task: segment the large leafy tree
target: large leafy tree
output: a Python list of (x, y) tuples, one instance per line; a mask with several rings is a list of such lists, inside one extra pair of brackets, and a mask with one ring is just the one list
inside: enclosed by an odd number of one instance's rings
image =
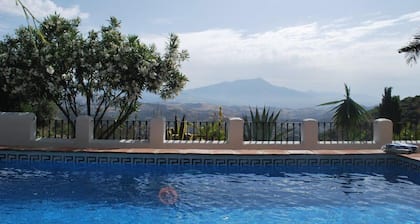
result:
[(406, 60), (408, 64), (412, 64), (416, 63), (418, 58), (420, 54), (420, 34), (416, 34), (410, 42), (405, 46), (398, 50), (400, 51), (397, 52), (401, 53), (405, 53)]
[(340, 100), (328, 102), (320, 105), (321, 106), (332, 105), (336, 105), (332, 110), (334, 111), (333, 120), (337, 128), (340, 128), (346, 130), (350, 133), (354, 131), (361, 124), (366, 120), (366, 111), (363, 107), (353, 100), (350, 96), (350, 89), (345, 83), (345, 97)]
[(400, 105), (400, 100), (399, 96), (392, 96), (392, 87), (387, 87), (384, 89), (384, 93), (383, 95), (381, 104), (379, 105), (378, 112), (379, 117), (384, 118), (386, 118), (392, 120), (394, 125), (394, 132), (397, 133), (399, 132), (399, 127), (398, 123), (401, 121), (401, 117), (402, 111)]
[[(32, 92), (28, 91), (22, 91), (21, 87), (17, 86), (17, 91), (12, 91), (16, 89), (15, 87), (10, 88), (7, 77), (7, 74), (0, 74), (0, 111), (11, 112), (21, 111), (28, 112), (34, 112), (38, 118), (42, 120), (46, 120), (50, 119), (55, 116), (56, 110), (54, 103), (46, 99), (42, 98), (38, 98), (34, 97)], [(5, 42), (1, 41), (0, 44), (0, 58), (4, 59), (7, 55), (9, 50), (8, 47), (9, 47)], [(30, 12), (23, 5), (24, 13), (28, 16)], [(1, 63), (2, 67), (0, 69), (5, 69), (5, 64)], [(36, 18), (33, 18), (35, 23)], [(35, 36), (39, 34), (34, 33)], [(17, 3), (21, 3), (18, 0)]]
[[(0, 88), (0, 111), (7, 112), (14, 112), (18, 111), (25, 112), (31, 112), (35, 113), (39, 120), (48, 120), (53, 118), (56, 114), (56, 106), (50, 101), (43, 99), (31, 100), (24, 95), (20, 94), (13, 94)], [(0, 80), (0, 84), (5, 82)]]
[(179, 93), (187, 82), (187, 78), (180, 70), (180, 63), (189, 57), (187, 51), (179, 51), (179, 39), (175, 34), (170, 34), (165, 53), (159, 54), (153, 45), (149, 46), (141, 42), (137, 36), (122, 34), (120, 30), (120, 22), (112, 16), (108, 25), (104, 26), (98, 31), (90, 31), (85, 37), (79, 30), (80, 19), (66, 19), (56, 15), (51, 15), (36, 27), (31, 26), (18, 28), (13, 36), (6, 36), (0, 43), (0, 79), (4, 80), (3, 90), (15, 94), (19, 94), (31, 99), (45, 99), (53, 101), (65, 117), (71, 120), (80, 115), (85, 114), (91, 116), (96, 120), (101, 120), (111, 109), (117, 113), (114, 124), (98, 137), (107, 137), (137, 109), (143, 92), (148, 91), (158, 94), (163, 98), (170, 98)]

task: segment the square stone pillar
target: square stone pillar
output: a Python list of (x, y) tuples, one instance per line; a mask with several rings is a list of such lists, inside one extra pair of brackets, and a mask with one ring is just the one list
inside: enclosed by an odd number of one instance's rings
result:
[(165, 136), (165, 127), (166, 129), (165, 123), (165, 119), (161, 117), (156, 117), (158, 118), (153, 118), (150, 123), (150, 130), (149, 137), (150, 147), (155, 148), (162, 148), (164, 144)]
[(301, 141), (304, 147), (308, 149), (316, 149), (318, 145), (318, 121), (315, 119), (304, 119), (303, 121), (301, 133)]
[(229, 121), (228, 126), (228, 130), (227, 143), (230, 148), (235, 149), (242, 149), (243, 144), (244, 124), (244, 120), (240, 118), (230, 118)]
[(36, 134), (36, 116), (32, 113), (3, 112), (0, 112), (0, 145), (19, 146), (29, 146), (33, 145), (33, 141), (35, 140)]
[(76, 135), (75, 142), (78, 147), (89, 147), (90, 142), (93, 140), (93, 134), (94, 122), (92, 117), (85, 115), (81, 116), (78, 116), (76, 120), (76, 124), (75, 137)]

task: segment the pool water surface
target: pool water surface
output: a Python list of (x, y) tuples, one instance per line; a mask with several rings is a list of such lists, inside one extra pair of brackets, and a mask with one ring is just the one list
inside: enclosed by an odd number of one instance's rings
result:
[[(0, 223), (420, 223), (420, 176), (418, 172), (394, 169), (384, 166), (323, 166), (275, 166), (271, 167), (255, 166), (229, 166), (133, 165), (107, 165), (28, 162), (2, 162), (0, 164)], [(158, 196), (163, 188), (172, 189), (176, 192), (176, 198), (170, 203), (166, 203)]]

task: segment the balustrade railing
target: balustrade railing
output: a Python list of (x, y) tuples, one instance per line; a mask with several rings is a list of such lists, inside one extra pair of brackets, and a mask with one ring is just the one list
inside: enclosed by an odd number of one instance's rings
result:
[(395, 123), (394, 126), (393, 141), (397, 142), (412, 143), (420, 143), (420, 122), (406, 123), (399, 122), (401, 123)]
[(70, 139), (75, 138), (75, 127), (76, 121), (74, 120), (59, 120), (55, 119), (57, 120), (37, 120), (37, 124), (36, 137), (39, 138), (51, 138), (66, 139)]
[[(347, 144), (375, 144), (373, 137), (373, 122), (366, 122), (360, 125), (356, 128), (348, 129), (339, 128), (332, 122), (318, 122), (318, 130), (306, 127), (304, 127), (302, 122), (244, 122), (242, 127), (237, 125), (229, 126), (236, 130), (228, 130), (228, 122), (224, 121), (187, 121), (184, 117), (182, 120), (168, 121), (161, 123), (155, 123), (159, 128), (153, 128), (154, 133), (161, 136), (164, 132), (164, 139), (169, 143), (186, 142), (197, 143), (220, 142), (229, 144), (228, 139), (228, 132), (242, 134), (245, 145), (254, 144), (310, 144), (307, 142), (316, 142), (312, 144), (330, 144), (334, 145)], [(151, 123), (147, 121), (131, 120), (116, 124), (114, 120), (98, 120), (90, 124), (91, 129), (93, 123), (93, 139), (100, 139), (125, 140), (149, 140), (151, 128)], [(76, 139), (76, 120), (60, 120), (37, 120), (36, 135), (37, 138), (71, 139)], [(393, 125), (393, 142), (400, 142), (420, 144), (420, 123), (398, 123)], [(303, 136), (310, 136), (309, 132), (318, 132), (318, 142), (316, 139), (302, 142)], [(90, 127), (83, 122), (78, 125), (78, 128)], [(376, 128), (377, 133), (380, 133), (381, 129)], [(235, 142), (234, 138), (231, 142)], [(302, 134), (304, 131), (306, 135)]]
[(113, 120), (96, 120), (94, 123), (94, 138), (97, 139), (130, 140), (149, 140), (149, 122), (147, 121), (132, 120), (128, 121), (118, 124)]
[(334, 122), (318, 122), (318, 139), (321, 144), (349, 144), (347, 143), (356, 144), (373, 144), (373, 122), (366, 122), (357, 126), (356, 128), (349, 129), (341, 128), (337, 127)]
[(227, 141), (227, 123), (224, 121), (171, 121), (166, 121), (165, 140), (182, 141), (201, 142), (206, 141)]
[(277, 144), (300, 144), (301, 140), (301, 130), (302, 122), (244, 122), (244, 141), (247, 141), (251, 143), (265, 143), (265, 142)]

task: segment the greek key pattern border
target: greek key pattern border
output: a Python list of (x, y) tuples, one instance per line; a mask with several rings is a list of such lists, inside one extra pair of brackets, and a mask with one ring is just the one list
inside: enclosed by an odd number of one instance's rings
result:
[(185, 154), (134, 154), (112, 153), (94, 153), (64, 152), (22, 151), (4, 150), (0, 152), (0, 161), (58, 162), (71, 163), (117, 164), (126, 164), (165, 165), (197, 165), (220, 166), (396, 166), (420, 172), (420, 162), (414, 160), (403, 158), (393, 155), (348, 155), (344, 156), (340, 155), (257, 155), (253, 156), (237, 155), (207, 155)]

